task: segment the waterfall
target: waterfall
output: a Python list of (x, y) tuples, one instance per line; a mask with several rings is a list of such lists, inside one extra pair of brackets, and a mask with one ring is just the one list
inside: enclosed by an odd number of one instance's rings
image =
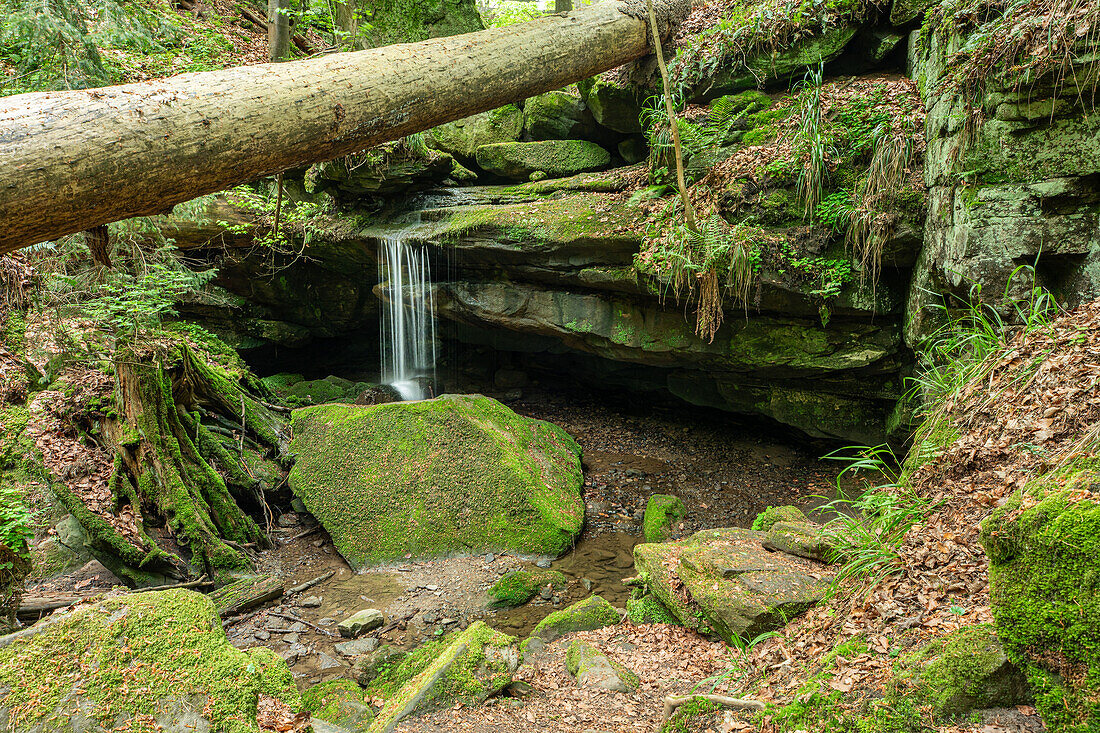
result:
[(436, 373), (436, 340), (431, 269), (427, 248), (422, 245), (411, 245), (398, 234), (384, 237), (379, 253), (378, 268), (379, 279), (385, 289), (380, 322), (380, 349), (382, 364), (382, 381), (394, 387), (404, 400), (418, 400), (433, 396)]

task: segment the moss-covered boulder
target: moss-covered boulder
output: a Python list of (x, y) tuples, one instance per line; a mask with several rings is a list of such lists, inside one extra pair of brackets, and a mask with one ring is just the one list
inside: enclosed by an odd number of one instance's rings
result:
[(452, 634), (442, 640), (425, 645), (376, 677), (367, 690), (367, 694), (382, 696), (384, 703), (370, 729), (370, 733), (388, 733), (404, 718), (460, 703), (477, 704), (501, 690), (511, 682), (512, 674), (519, 665), (519, 652), (514, 638), (494, 630), (479, 620), (463, 631)]
[(809, 521), (797, 522), (780, 521), (773, 524), (763, 540), (763, 546), (768, 549), (822, 562), (831, 563), (837, 559), (838, 551), (835, 544), (820, 525)]
[(586, 105), (580, 96), (561, 91), (553, 91), (527, 100), (524, 107), (525, 122), (524, 131), (534, 140), (572, 139), (582, 137), (585, 130)]
[(609, 658), (592, 645), (580, 640), (574, 640), (568, 646), (565, 661), (566, 667), (570, 674), (574, 676), (579, 686), (588, 687), (615, 692), (629, 692), (637, 689), (640, 683), (638, 676), (622, 664)]
[(430, 147), (450, 154), (467, 166), (474, 164), (477, 150), (484, 145), (518, 141), (522, 133), (524, 124), (524, 112), (514, 105), (506, 106), (449, 123), (433, 128), (426, 133), (425, 141)]
[(769, 506), (754, 519), (751, 529), (759, 531), (769, 531), (776, 522), (809, 522), (808, 518), (798, 507), (788, 505), (774, 507)]
[(478, 147), (476, 157), (478, 166), (484, 170), (500, 176), (521, 180), (528, 180), (533, 172), (541, 172), (552, 178), (571, 176), (579, 173), (600, 170), (610, 164), (610, 155), (605, 149), (594, 143), (582, 140), (546, 140), (526, 143), (499, 143)]
[(489, 605), (494, 608), (518, 606), (527, 603), (543, 588), (549, 586), (558, 591), (565, 589), (567, 582), (566, 577), (560, 571), (541, 570), (517, 570), (508, 572), (487, 591), (491, 600)]
[(356, 682), (350, 679), (338, 678), (317, 684), (304, 691), (301, 696), (303, 709), (307, 711), (316, 719), (331, 723), (353, 733), (365, 733), (374, 717), (363, 690)]
[(546, 616), (534, 629), (533, 635), (549, 642), (570, 633), (593, 630), (619, 624), (621, 620), (620, 613), (607, 601), (597, 594)]
[(302, 702), (286, 664), (266, 647), (240, 651), (228, 642), (213, 603), (203, 595), (187, 590), (171, 590), (110, 598), (92, 605), (82, 606), (6, 638), (0, 646), (0, 716), (14, 733), (47, 730), (59, 733), (88, 730), (133, 730), (213, 730), (228, 733), (258, 733), (257, 708), (260, 696), (272, 696), (297, 712)]
[(981, 538), (989, 559), (991, 603), (999, 636), (1010, 659), (1023, 669), (1034, 692), (1037, 707), (1049, 731), (1082, 733), (1100, 728), (1100, 504), (1052, 486), (1046, 496), (1039, 490), (1028, 496), (1017, 495), (991, 515), (982, 525)]
[(1023, 674), (1007, 657), (992, 625), (984, 624), (958, 630), (946, 637), (929, 643), (899, 660), (898, 678), (908, 682), (909, 695), (920, 704), (926, 704), (936, 719), (944, 721), (983, 708), (1006, 707), (1031, 702), (1031, 694)]
[(686, 515), (686, 508), (683, 502), (679, 497), (661, 494), (655, 494), (650, 496), (644, 513), (643, 526), (645, 541), (649, 543), (658, 543), (668, 540), (672, 535), (676, 526)]
[(647, 587), (684, 625), (704, 633), (713, 633), (728, 641), (736, 637), (748, 639), (781, 626), (822, 598), (828, 585), (827, 577), (819, 565), (786, 554), (770, 552), (763, 547), (764, 533), (737, 528), (703, 530), (680, 542), (637, 545), (633, 551), (640, 577)]
[(430, 400), (369, 406), (327, 404), (294, 411), (292, 449), (298, 458), (289, 478), (292, 490), (329, 532), (338, 551), (355, 567), (409, 557), (436, 557), (462, 553), (506, 552), (555, 556), (567, 549), (583, 525), (582, 476), (577, 443), (561, 429), (548, 423), (522, 417), (495, 400), (481, 396), (450, 395)]
[(367, 687), (384, 671), (397, 665), (408, 655), (406, 651), (388, 644), (384, 644), (372, 651), (357, 658), (350, 673), (351, 678), (361, 685)]
[(596, 122), (612, 131), (627, 134), (641, 133), (642, 129), (640, 118), (642, 103), (641, 95), (635, 90), (627, 86), (599, 76), (586, 88), (585, 101)]

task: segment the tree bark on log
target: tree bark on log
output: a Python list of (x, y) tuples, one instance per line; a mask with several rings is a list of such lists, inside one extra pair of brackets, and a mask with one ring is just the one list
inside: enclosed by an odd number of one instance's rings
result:
[[(336, 158), (393, 139), (561, 87), (644, 56), (650, 49), (644, 0), (620, 0), (516, 25), (463, 35), (304, 60), (181, 75), (163, 80), (79, 91), (30, 93), (0, 99), (0, 254), (128, 217), (160, 213), (179, 203), (291, 168)], [(657, 0), (664, 33), (690, 11), (690, 0)]]

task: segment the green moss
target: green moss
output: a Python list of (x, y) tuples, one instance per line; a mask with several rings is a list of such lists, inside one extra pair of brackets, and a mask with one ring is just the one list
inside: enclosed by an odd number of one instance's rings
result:
[(528, 602), (545, 586), (550, 585), (556, 590), (562, 590), (566, 587), (567, 581), (565, 576), (561, 572), (552, 570), (516, 570), (507, 573), (487, 590), (491, 600), (490, 607), (503, 607), (518, 606)]
[(455, 632), (444, 639), (421, 647), (394, 668), (383, 672), (368, 689), (368, 695), (373, 689), (382, 692), (385, 702), (370, 730), (374, 732), (388, 731), (399, 720), (413, 713), (425, 712), (458, 703), (475, 704), (502, 689), (511, 681), (510, 672), (516, 659), (515, 639), (492, 629), (479, 620), (461, 632)]
[(752, 525), (752, 530), (763, 531), (768, 531), (778, 522), (808, 522), (806, 515), (797, 507), (789, 506), (768, 507), (755, 518)]
[(645, 542), (649, 543), (666, 541), (672, 534), (676, 525), (686, 516), (686, 508), (683, 502), (679, 497), (661, 494), (650, 495), (644, 515), (643, 526)]
[(550, 424), (521, 417), (495, 400), (479, 396), (447, 396), (432, 400), (365, 406), (330, 404), (295, 411), (293, 449), (299, 457), (290, 475), (291, 488), (332, 534), (334, 543), (347, 560), (356, 566), (413, 556), (421, 557), (487, 551), (558, 555), (567, 548), (583, 523), (584, 507), (580, 494), (582, 480), (577, 443), (562, 430)]
[(651, 593), (645, 593), (639, 598), (629, 598), (626, 605), (627, 615), (630, 621), (635, 624), (667, 624), (682, 625), (678, 618), (670, 611)]
[(619, 624), (621, 620), (619, 612), (600, 596), (595, 595), (577, 602), (563, 609), (549, 614), (534, 628), (533, 635), (551, 641), (566, 634), (597, 629)]
[(1100, 504), (1074, 498), (1072, 491), (1076, 486), (1094, 486), (1099, 473), (1096, 459), (1079, 459), (1042, 477), (997, 510), (983, 523), (981, 538), (990, 562), (991, 605), (997, 624), (997, 630), (1009, 657), (1024, 670), (1036, 696), (1036, 704), (1049, 730), (1079, 733), (1100, 727)]
[(610, 164), (610, 153), (594, 143), (581, 140), (545, 140), (535, 142), (504, 142), (480, 146), (476, 153), (477, 164), (483, 169), (498, 175), (525, 180), (534, 172), (543, 172), (550, 178), (568, 176), (598, 170)]
[(622, 683), (632, 689), (637, 689), (640, 684), (640, 679), (636, 674), (617, 661), (603, 655), (597, 648), (586, 642), (575, 640), (568, 645), (565, 661), (566, 668), (573, 677), (578, 677), (601, 658), (605, 659), (610, 665)]
[(719, 704), (702, 697), (696, 697), (679, 706), (670, 718), (661, 727), (658, 733), (694, 733), (695, 731), (712, 727), (708, 725), (699, 726), (701, 722), (713, 723), (715, 714), (722, 708)]
[(200, 594), (182, 589), (115, 598), (78, 608), (37, 634), (20, 639), (0, 650), (0, 687), (6, 690), (3, 700), (10, 713), (9, 723), (21, 729), (47, 724), (52, 731), (73, 731), (71, 716), (78, 711), (108, 730), (127, 720), (127, 729), (136, 733), (157, 732), (156, 717), (174, 703), (194, 703), (215, 730), (231, 733), (257, 733), (256, 713), (259, 694), (273, 694), (295, 707), (299, 700), (285, 664), (270, 652), (243, 652), (229, 645), (212, 603)]
[(308, 711), (315, 718), (344, 727), (355, 729), (364, 730), (372, 718), (364, 690), (351, 679), (337, 678), (314, 685), (301, 694), (302, 709)]

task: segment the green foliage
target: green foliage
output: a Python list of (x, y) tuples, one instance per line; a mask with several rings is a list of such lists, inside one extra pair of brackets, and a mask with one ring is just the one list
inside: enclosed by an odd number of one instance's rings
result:
[(815, 223), (837, 232), (846, 230), (854, 209), (851, 192), (842, 190), (823, 197), (815, 206), (813, 218)]
[(538, 7), (539, 3), (515, 0), (502, 0), (491, 7), (487, 6), (480, 8), (481, 17), (486, 27), (498, 28), (530, 21), (545, 15)]
[(21, 556), (27, 556), (29, 552), (29, 542), (34, 536), (34, 520), (33, 516), (26, 506), (22, 493), (17, 486), (7, 482), (0, 482), (0, 543)]
[[(873, 447), (843, 448), (824, 457), (848, 463), (836, 479), (841, 496), (822, 507), (822, 511), (835, 510), (836, 514), (825, 526), (825, 532), (843, 562), (834, 580), (834, 586), (849, 578), (869, 579), (871, 585), (903, 570), (899, 548), (907, 532), (935, 509), (936, 504), (918, 496), (906, 487), (895, 455), (888, 445)], [(860, 474), (870, 474), (876, 478), (875, 485), (855, 499), (845, 497), (841, 484), (847, 477), (860, 477)]]
[(775, 507), (769, 506), (755, 518), (752, 525), (752, 529), (756, 531), (768, 531), (778, 522), (803, 522), (808, 521), (804, 513), (796, 507), (787, 505)]
[(808, 71), (801, 84), (798, 92), (800, 108), (793, 144), (796, 157), (804, 162), (798, 175), (796, 192), (803, 205), (804, 219), (809, 219), (822, 197), (829, 169), (830, 157), (836, 155), (836, 151), (830, 143), (822, 118), (821, 88), (823, 73), (823, 62), (817, 69)]
[[(175, 306), (181, 298), (198, 290), (216, 275), (214, 270), (198, 273), (182, 268), (175, 268), (162, 261), (152, 262), (143, 272), (133, 274), (116, 269), (108, 271), (91, 296), (81, 301), (78, 307), (81, 314), (95, 321), (99, 327), (112, 333), (121, 340), (128, 341), (147, 334), (161, 324), (164, 318), (176, 315)], [(73, 275), (55, 274), (49, 286), (52, 290), (79, 287), (79, 282)]]

